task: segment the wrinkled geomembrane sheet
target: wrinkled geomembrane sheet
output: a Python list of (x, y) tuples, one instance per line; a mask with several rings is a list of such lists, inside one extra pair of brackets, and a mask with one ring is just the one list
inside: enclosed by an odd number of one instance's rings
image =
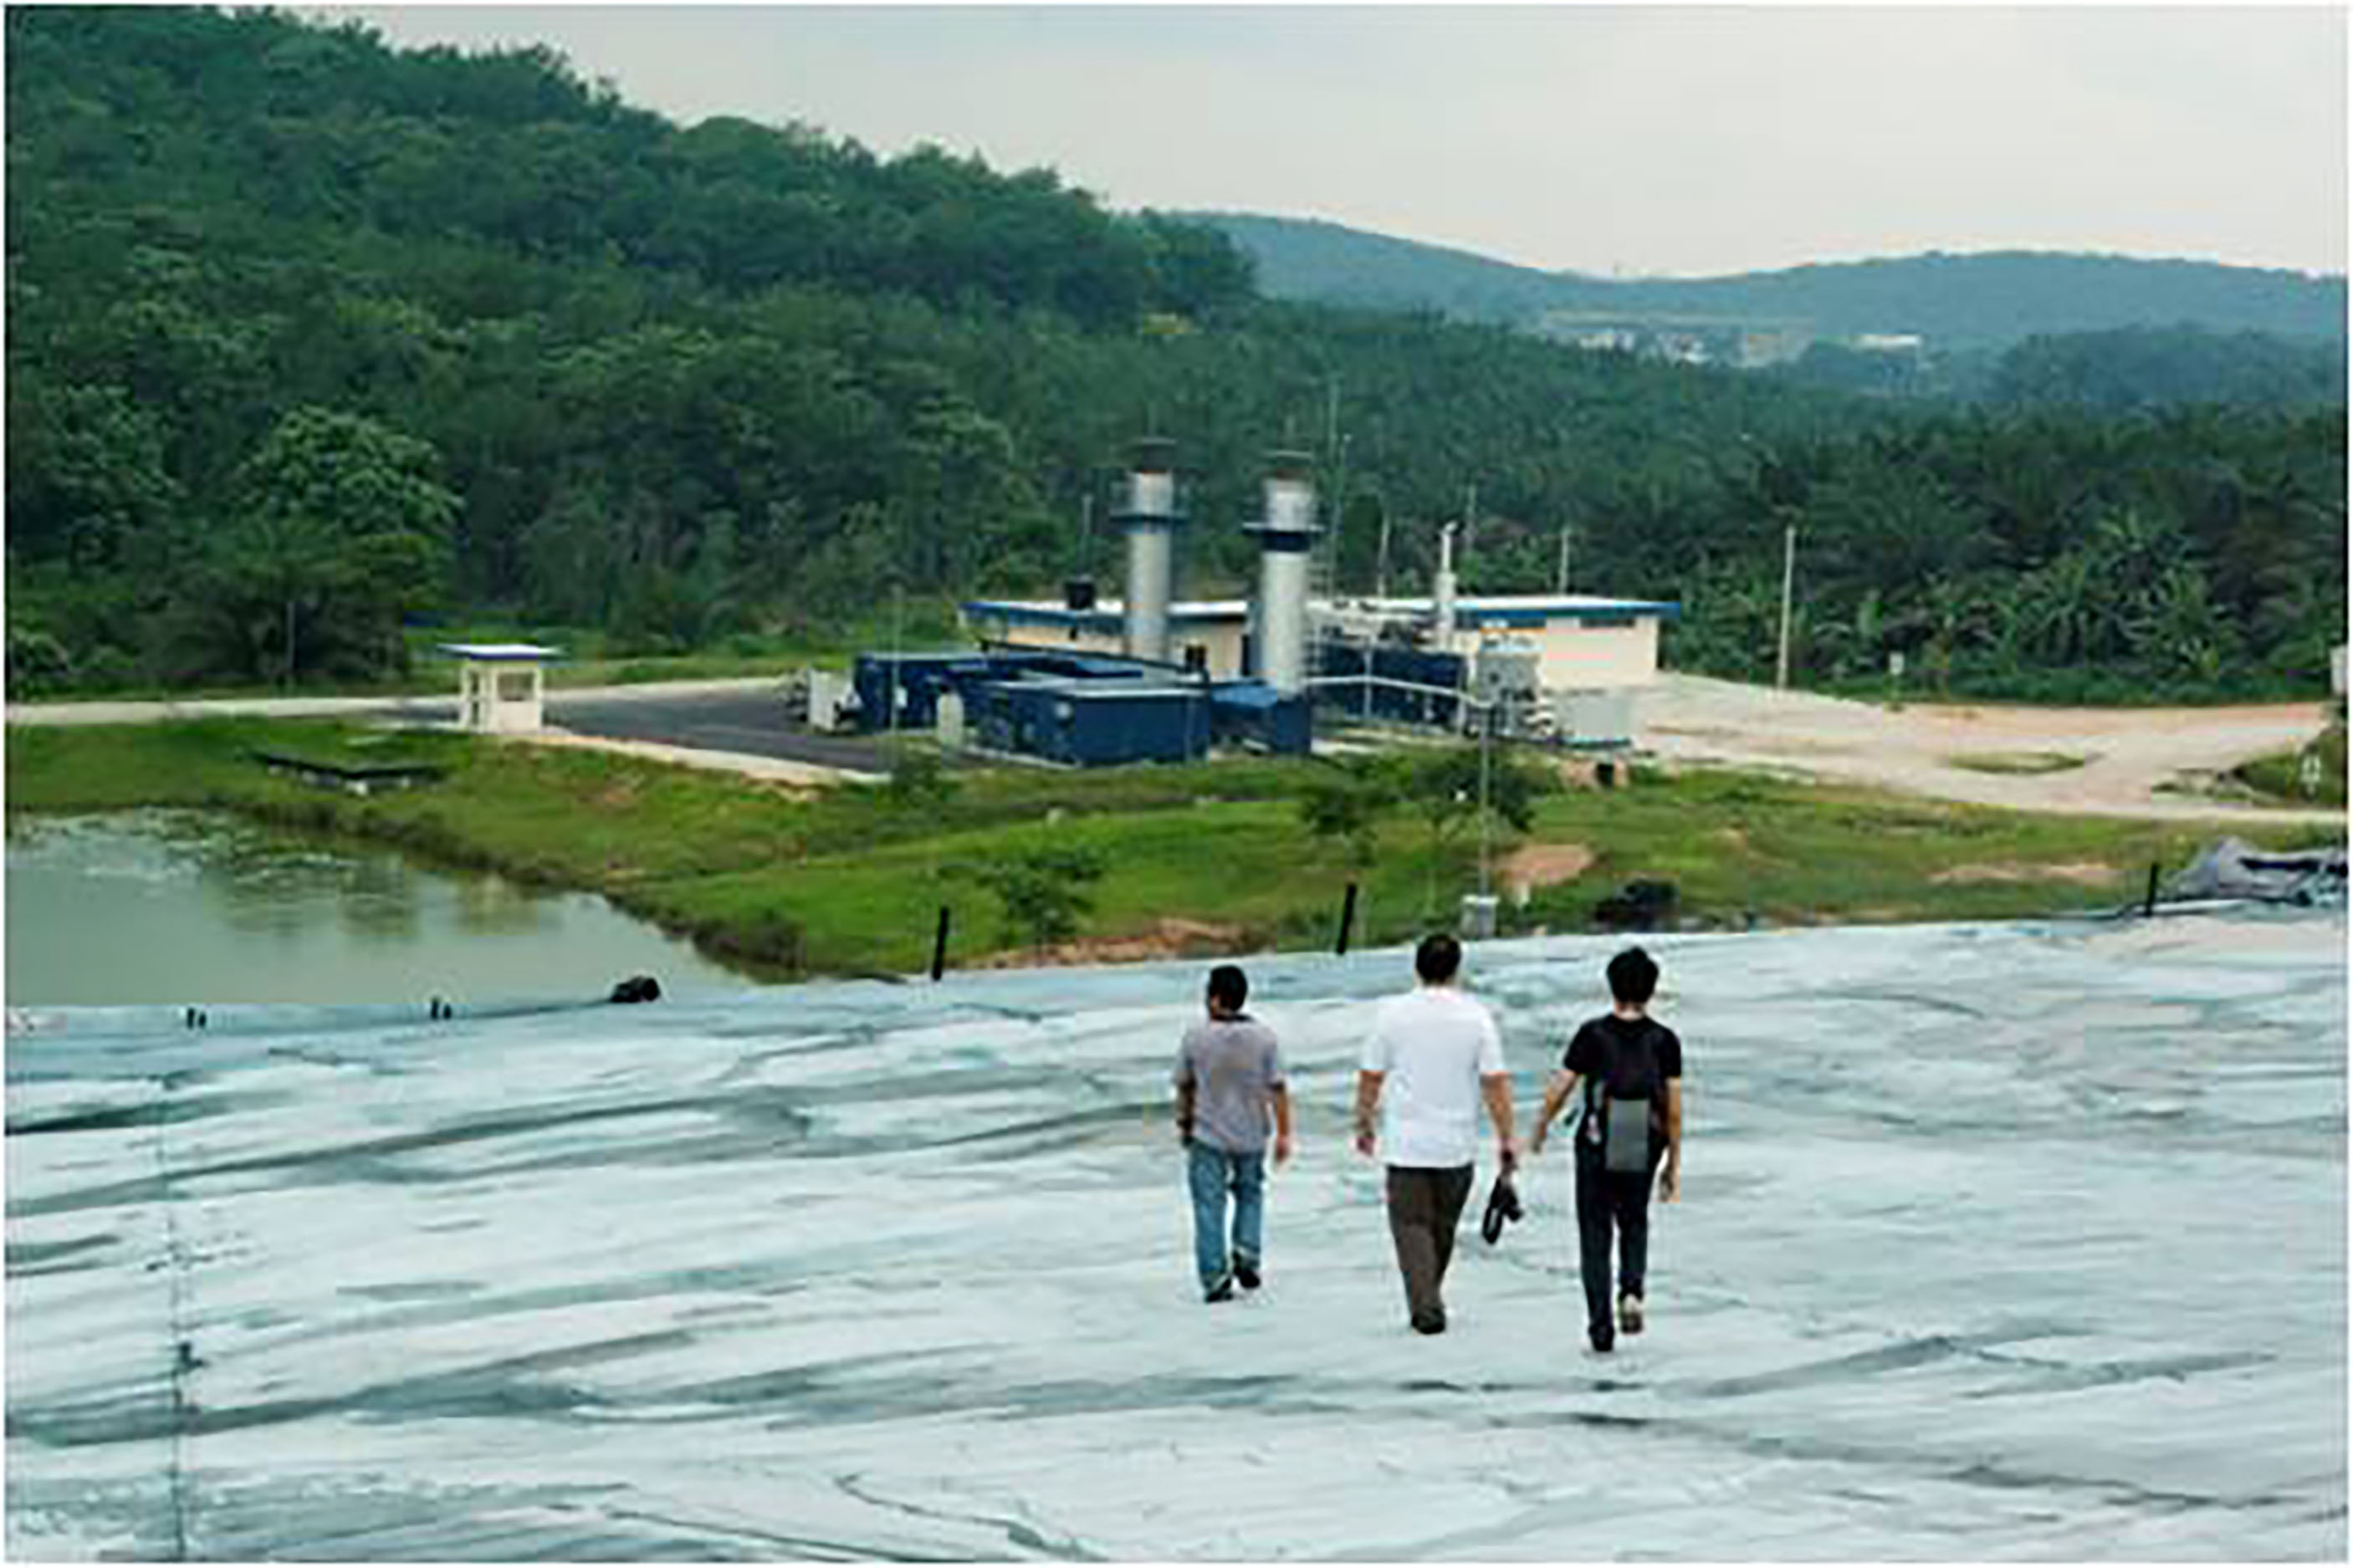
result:
[[(1490, 1250), (1467, 1222), (1443, 1339), (1408, 1331), (1373, 1168), (1345, 1148), (1354, 1054), (1372, 1003), (1408, 977), (1399, 952), (1253, 961), (1256, 1009), (1282, 1033), (1301, 1107), (1302, 1156), (1272, 1181), (1266, 1289), (1219, 1309), (1197, 1300), (1165, 1079), (1201, 965), (952, 976), (942, 985), (853, 984), (432, 1024), (356, 1009), (218, 1009), (201, 1036), (160, 1008), (19, 1017), (7, 1072), (7, 1534), (11, 1556), (499, 1560), (531, 1558), (2342, 1558), (2346, 1553), (2346, 967), (2343, 916), (2251, 914), (2105, 923), (1833, 930), (1656, 940), (1691, 1068), (1687, 1202), (1654, 1212), (1651, 1331), (1605, 1360), (1584, 1351), (1563, 1146), (1522, 1184), (1531, 1214)], [(1573, 1021), (1595, 1008), (1605, 939), (1544, 939), (1477, 946), (1472, 981), (1502, 1015), (1524, 1114)]]

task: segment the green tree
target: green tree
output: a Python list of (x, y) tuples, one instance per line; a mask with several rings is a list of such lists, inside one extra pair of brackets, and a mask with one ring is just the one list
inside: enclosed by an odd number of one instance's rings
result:
[(935, 811), (952, 802), (962, 787), (935, 750), (903, 742), (893, 755), (883, 794), (893, 806), (906, 810)]
[(1379, 816), (1396, 802), (1396, 782), (1373, 764), (1352, 761), (1315, 773), (1306, 783), (1297, 804), (1302, 822), (1319, 843), (1341, 846), (1349, 862), (1361, 868), (1371, 861)]
[(1500, 742), (1491, 745), (1482, 764), (1482, 746), (1451, 746), (1407, 755), (1395, 762), (1398, 799), (1427, 827), (1428, 874), (1425, 893), (1425, 913), (1435, 912), (1437, 865), (1461, 835), (1476, 828), (1484, 815), (1517, 834), (1532, 827), (1536, 802), (1556, 786), (1552, 774)]
[(202, 673), (274, 679), (290, 687), (307, 674), (371, 678), (405, 668), (406, 650), (398, 631), (402, 613), (428, 603), (439, 587), (457, 499), (434, 479), (438, 458), (430, 447), (363, 416), (306, 406), (286, 416), (240, 471), (238, 514), (209, 542), (180, 602), (178, 655)]
[(950, 874), (974, 882), (996, 897), (1001, 909), (1000, 941), (1039, 949), (1076, 936), (1082, 919), (1094, 909), (1089, 888), (1105, 874), (1106, 864), (1095, 851), (1076, 846), (1049, 845), (998, 850), (986, 858), (951, 869)]

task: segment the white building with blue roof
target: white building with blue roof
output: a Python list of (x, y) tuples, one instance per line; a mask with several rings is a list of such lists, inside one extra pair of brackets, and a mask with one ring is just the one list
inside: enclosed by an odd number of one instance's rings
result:
[[(1658, 678), (1660, 626), (1680, 616), (1679, 604), (1578, 595), (1464, 595), (1454, 598), (1451, 638), (1438, 636), (1438, 603), (1430, 597), (1357, 599), (1314, 606), (1314, 619), (1323, 630), (1354, 641), (1385, 625), (1419, 626), (1431, 650), (1468, 654), (1482, 641), (1506, 637), (1535, 648), (1543, 687), (1555, 691), (1620, 691), (1650, 685)], [(1061, 651), (1122, 654), (1124, 608), (1118, 601), (1099, 601), (1082, 608), (1048, 601), (975, 600), (961, 605), (966, 628), (982, 641)], [(1252, 673), (1246, 656), (1252, 625), (1249, 600), (1175, 602), (1169, 611), (1170, 658), (1175, 662), (1198, 664), (1215, 678), (1240, 679)]]

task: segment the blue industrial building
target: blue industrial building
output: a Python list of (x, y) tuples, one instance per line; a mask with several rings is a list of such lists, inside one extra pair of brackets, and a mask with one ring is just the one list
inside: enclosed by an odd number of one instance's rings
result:
[(858, 726), (862, 732), (934, 730), (941, 725), (943, 699), (956, 700), (966, 742), (979, 749), (1074, 766), (1199, 760), (1216, 746), (1293, 754), (1305, 754), (1312, 747), (1312, 719), (1306, 696), (1284, 696), (1259, 680), (1219, 680), (1121, 658), (1022, 650), (987, 650), (943, 654), (861, 654), (853, 666)]
[[(1117, 652), (987, 645), (971, 654), (861, 654), (854, 663), (852, 720), (861, 731), (941, 730), (944, 742), (1076, 766), (1197, 760), (1217, 746), (1301, 755), (1312, 749), (1312, 711), (1308, 683), (1307, 550), (1320, 531), (1303, 454), (1271, 453), (1264, 518), (1250, 527), (1261, 544), (1261, 581), (1247, 679), (1214, 677), (1206, 647), (1172, 646), (1175, 541), (1187, 521), (1170, 442), (1149, 435), (1135, 443), (1123, 503), (1113, 516), (1128, 535), (1127, 585)], [(1065, 589), (1069, 614), (1089, 616), (1093, 603), (1092, 580), (1081, 578)]]
[(1198, 685), (1159, 685), (1127, 679), (1032, 679), (978, 682), (969, 712), (969, 735), (983, 749), (1082, 767), (1145, 762), (1187, 762), (1206, 756), (1212, 736), (1208, 694)]

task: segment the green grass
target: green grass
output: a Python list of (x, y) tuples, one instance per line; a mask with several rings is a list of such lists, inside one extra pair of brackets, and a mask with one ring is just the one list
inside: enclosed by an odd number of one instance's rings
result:
[[(2348, 799), (2347, 728), (2341, 721), (2332, 725), (2306, 747), (2262, 758), (2242, 766), (2234, 775), (2258, 794), (2289, 805), (2345, 806)], [(2308, 752), (2319, 761), (2316, 786), (2307, 791), (2306, 784), (2305, 760)]]
[[(1716, 925), (1910, 921), (2010, 918), (2120, 904), (2143, 889), (2150, 863), (2175, 869), (2224, 829), (2209, 826), (2014, 812), (1710, 771), (1614, 792), (1584, 792), (1550, 798), (1540, 807), (1535, 838), (1584, 844), (1597, 852), (1596, 861), (1577, 880), (1538, 891), (1514, 926), (1577, 927), (1599, 898), (1638, 877), (1675, 882), (1683, 916)], [(2337, 840), (2324, 829), (2232, 826), (2228, 830), (2273, 848)], [(2106, 876), (2089, 880), (2078, 868), (2110, 867)]]
[(2088, 759), (2079, 755), (2057, 752), (1985, 752), (1956, 754), (1944, 759), (1952, 766), (1978, 773), (2009, 775), (2040, 775), (2072, 771), (2084, 766)]
[[(207, 807), (403, 847), (433, 862), (495, 869), (542, 885), (594, 890), (764, 976), (915, 971), (927, 963), (938, 906), (954, 907), (955, 963), (1010, 945), (991, 900), (953, 871), (991, 850), (1052, 840), (1096, 849), (1109, 867), (1083, 934), (1100, 939), (1147, 933), (1171, 917), (1221, 928), (1235, 951), (1316, 947), (1330, 942), (1345, 885), (1360, 882), (1358, 943), (1401, 941), (1451, 909), (1475, 880), (1475, 838), (1467, 833), (1434, 855), (1423, 826), (1404, 816), (1383, 822), (1370, 866), (1358, 869), (1301, 826), (1294, 799), (1320, 763), (1292, 759), (1074, 773), (1011, 768), (964, 773), (948, 802), (902, 805), (875, 785), (799, 795), (743, 779), (594, 751), (534, 747), (439, 732), (392, 732), (331, 721), (218, 719), (140, 727), (10, 728), (5, 740), (9, 804), (16, 810), (97, 811), (153, 805)], [(1529, 841), (1586, 845), (1598, 858), (1583, 874), (1502, 910), (1506, 931), (1592, 930), (1594, 902), (1638, 877), (1676, 883), (1682, 918), (1699, 926), (2003, 918), (2119, 904), (2138, 894), (2151, 861), (2177, 868), (2221, 828), (2013, 813), (1709, 771), (1665, 778), (1645, 769), (1630, 788), (1557, 794), (1541, 801)], [(437, 784), (362, 799), (272, 776), (248, 759), (257, 747), (328, 760), (428, 761), (448, 770)], [(2341, 840), (2328, 829), (2232, 829), (2272, 848)], [(2110, 868), (2087, 883), (2073, 868)]]

